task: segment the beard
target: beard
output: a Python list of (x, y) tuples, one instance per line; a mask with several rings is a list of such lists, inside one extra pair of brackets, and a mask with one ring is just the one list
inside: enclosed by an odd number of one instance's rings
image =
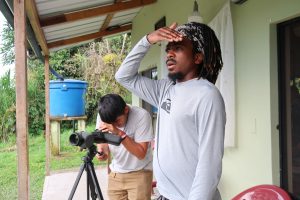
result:
[(176, 81), (177, 80), (181, 80), (185, 77), (184, 76), (181, 72), (177, 72), (175, 73), (169, 73), (168, 76), (174, 83), (175, 85)]

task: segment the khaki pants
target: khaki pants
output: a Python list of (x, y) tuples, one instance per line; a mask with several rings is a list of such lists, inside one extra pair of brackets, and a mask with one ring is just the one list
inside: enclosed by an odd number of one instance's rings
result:
[(109, 200), (128, 200), (126, 199), (133, 200), (150, 200), (151, 196), (152, 184), (152, 178), (153, 174), (152, 171), (148, 170), (140, 170), (140, 171), (125, 173), (116, 173), (112, 172), (109, 174), (108, 183), (108, 194)]

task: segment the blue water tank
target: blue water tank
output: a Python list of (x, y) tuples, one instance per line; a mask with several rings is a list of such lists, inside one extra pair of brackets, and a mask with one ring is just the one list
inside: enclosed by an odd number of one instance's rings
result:
[(81, 116), (85, 115), (85, 95), (87, 86), (87, 82), (78, 80), (70, 79), (66, 79), (62, 81), (60, 80), (51, 80), (50, 83), (50, 116), (53, 117), (68, 117)]

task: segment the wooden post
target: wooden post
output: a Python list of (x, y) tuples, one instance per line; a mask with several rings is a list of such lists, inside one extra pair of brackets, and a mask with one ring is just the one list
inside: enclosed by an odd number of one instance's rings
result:
[(60, 123), (65, 120), (70, 121), (77, 120), (78, 122), (78, 131), (85, 131), (85, 122), (87, 118), (87, 116), (78, 116), (76, 117), (51, 117), (50, 120), (50, 126), (51, 132), (50, 130), (51, 136), (51, 151), (52, 155), (59, 155), (60, 151)]
[(78, 131), (85, 131), (85, 120), (83, 119), (79, 119), (78, 122)]
[(26, 45), (27, 44), (26, 37), (26, 32), (25, 21), (26, 17), (25, 8), (25, 0), (14, 0), (14, 20), (15, 36), (14, 34), (15, 42), (15, 63), (16, 85), (16, 121), (17, 143), (18, 174), (18, 200), (29, 200), (29, 169), (28, 146), (28, 119), (27, 96), (27, 68)]
[(51, 151), (52, 155), (59, 155), (60, 149), (60, 120), (51, 120), (50, 125), (51, 123), (51, 128), (50, 126), (51, 132)]
[(50, 155), (51, 157), (50, 148), (50, 117), (49, 94), (49, 56), (46, 55), (45, 58), (45, 64), (44, 68), (45, 78), (45, 107), (46, 105), (45, 114), (45, 127), (46, 145), (46, 161), (45, 165), (46, 171), (46, 176), (49, 176), (50, 174)]

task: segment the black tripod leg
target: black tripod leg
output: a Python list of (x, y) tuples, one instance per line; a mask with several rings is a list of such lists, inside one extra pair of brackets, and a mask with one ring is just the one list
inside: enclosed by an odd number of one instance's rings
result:
[(92, 179), (90, 171), (88, 174), (88, 178), (89, 184), (88, 186), (91, 194), (91, 198), (92, 200), (96, 200), (97, 199), (97, 195), (95, 191), (95, 186)]
[(86, 166), (86, 189), (87, 193), (86, 191), (87, 197), (86, 199), (89, 200), (90, 185), (90, 176), (89, 169), (87, 167), (87, 163)]
[(93, 187), (94, 187), (98, 196), (100, 200), (104, 200), (102, 194), (99, 184), (99, 182), (98, 182), (94, 167), (92, 163), (88, 163), (87, 166), (88, 170), (89, 168), (90, 175), (92, 179), (93, 183)]
[[(92, 179), (91, 174), (91, 172), (89, 168), (88, 167), (86, 168), (87, 174), (87, 184), (88, 182), (87, 187), (87, 195), (89, 195), (89, 191), (90, 191), (92, 200), (96, 200), (97, 198), (97, 194), (95, 192), (95, 186)], [(87, 163), (87, 167), (89, 164), (90, 163)], [(89, 199), (89, 196), (86, 198)]]
[(72, 189), (70, 194), (68, 200), (72, 200), (75, 193), (75, 191), (77, 187), (83, 172), (85, 168), (85, 163), (83, 163), (83, 165), (82, 163), (79, 171), (75, 182)]

